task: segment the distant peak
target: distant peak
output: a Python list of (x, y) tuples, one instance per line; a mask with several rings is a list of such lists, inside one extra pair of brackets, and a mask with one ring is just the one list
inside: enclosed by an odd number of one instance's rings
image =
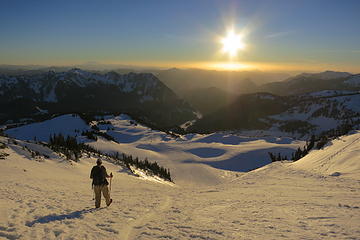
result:
[(315, 78), (321, 80), (329, 80), (341, 78), (346, 78), (351, 76), (353, 74), (351, 74), (347, 72), (339, 72), (328, 70), (323, 72), (317, 73), (302, 73), (296, 76), (289, 79), (290, 80), (296, 80), (302, 78)]
[(69, 70), (69, 72), (80, 73), (78, 72), (82, 72), (84, 71), (79, 68), (73, 68)]

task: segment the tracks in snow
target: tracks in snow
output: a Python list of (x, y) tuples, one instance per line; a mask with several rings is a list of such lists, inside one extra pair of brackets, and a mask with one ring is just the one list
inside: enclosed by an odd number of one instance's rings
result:
[(152, 210), (136, 219), (132, 221), (120, 231), (123, 240), (129, 240), (136, 239), (136, 229), (141, 227), (138, 227), (152, 220), (156, 214), (158, 214), (170, 208), (172, 202), (172, 198), (168, 195), (165, 200), (160, 203), (158, 207)]

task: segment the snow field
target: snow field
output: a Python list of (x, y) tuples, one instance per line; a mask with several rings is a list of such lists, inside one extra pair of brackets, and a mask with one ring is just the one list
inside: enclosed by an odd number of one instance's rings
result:
[[(305, 143), (286, 138), (265, 137), (255, 138), (219, 133), (207, 135), (196, 135), (186, 136), (182, 139), (174, 139), (161, 132), (151, 130), (141, 125), (133, 126), (125, 116), (109, 117), (113, 130), (102, 130), (116, 138), (119, 143), (107, 141), (101, 138), (88, 144), (107, 152), (119, 151), (156, 161), (170, 169), (176, 184), (170, 185), (135, 177), (128, 174), (120, 167), (104, 161), (106, 168), (114, 174), (111, 195), (115, 202), (110, 206), (94, 209), (89, 174), (96, 158), (82, 158), (79, 163), (65, 161), (45, 147), (36, 144), (19, 141), (18, 145), (8, 143), (9, 148), (2, 150), (11, 155), (1, 160), (0, 189), (0, 238), (7, 239), (189, 239), (332, 239), (360, 239), (360, 177), (358, 155), (360, 147), (360, 131), (333, 141), (322, 150), (311, 151), (306, 157), (294, 163), (288, 162), (278, 162), (266, 165), (267, 151), (287, 153)], [(34, 160), (21, 146), (26, 144), (30, 148), (47, 154), (51, 158)], [(250, 172), (240, 172), (246, 168), (255, 167), (259, 158), (263, 167)], [(134, 137), (130, 142), (123, 134)], [(33, 133), (28, 135), (29, 139), (33, 139)], [(7, 141), (2, 137), (0, 141)]]
[(18, 153), (12, 144), (7, 151), (10, 155), (6, 160), (2, 160), (2, 169), (0, 191), (1, 216), (0, 221), (0, 237), (7, 239), (356, 239), (360, 237), (360, 207), (359, 194), (360, 182), (350, 178), (324, 176), (298, 169), (292, 163), (274, 163), (251, 172), (231, 175), (221, 183), (210, 186), (180, 185), (171, 186), (139, 179), (125, 173), (117, 166), (104, 162), (106, 168), (114, 174), (111, 197), (115, 200), (110, 207), (103, 207), (99, 209), (93, 209), (92, 192), (90, 186), (89, 172), (96, 159), (83, 159), (77, 163), (51, 159), (40, 162), (29, 159)]
[[(263, 166), (271, 162), (267, 152), (281, 152), (290, 156), (292, 151), (305, 143), (301, 141), (296, 141), (287, 137), (253, 137), (239, 136), (227, 133), (216, 133), (207, 135), (195, 134), (191, 134), (178, 138), (173, 138), (165, 133), (150, 129), (134, 122), (129, 116), (122, 114), (118, 116), (106, 116), (106, 121), (112, 124), (97, 124), (101, 131), (105, 132), (115, 138), (118, 143), (106, 140), (101, 137), (96, 141), (84, 140), (84, 137), (80, 136), (82, 130), (87, 130), (91, 128), (81, 119), (77, 116), (69, 115), (64, 115), (44, 122), (31, 124), (20, 127), (7, 130), (6, 132), (9, 136), (24, 140), (31, 140), (36, 139), (44, 141), (48, 141), (49, 134), (48, 129), (54, 134), (62, 133), (64, 135), (78, 136), (78, 141), (84, 141), (89, 145), (105, 153), (113, 154), (116, 152), (130, 154), (141, 159), (148, 158), (149, 161), (157, 161), (160, 165), (170, 169), (173, 178), (177, 184), (211, 185), (221, 183), (225, 175), (231, 174), (227, 170), (245, 172)], [(102, 121), (92, 123), (93, 125)]]

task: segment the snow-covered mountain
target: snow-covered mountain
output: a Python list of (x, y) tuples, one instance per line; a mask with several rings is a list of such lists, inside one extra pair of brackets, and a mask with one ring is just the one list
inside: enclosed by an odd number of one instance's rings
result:
[(288, 135), (301, 137), (313, 134), (318, 134), (331, 129), (335, 129), (345, 124), (349, 124), (355, 128), (360, 125), (360, 92), (356, 91), (347, 91), (325, 90), (327, 91), (314, 92), (306, 94), (289, 96), (279, 96), (266, 93), (259, 93), (240, 96), (235, 102), (230, 105), (225, 107), (214, 113), (205, 116), (194, 123), (190, 130), (198, 132), (208, 132), (228, 130), (240, 130), (244, 131), (251, 130), (265, 134)]
[(10, 76), (2, 75), (0, 79), (1, 93), (2, 96), (7, 96), (9, 101), (23, 96), (19, 95), (12, 95), (11, 90), (16, 89), (20, 92), (23, 90), (28, 90), (27, 95), (33, 95), (33, 100), (41, 102), (56, 102), (60, 99), (61, 93), (56, 89), (63, 86), (74, 86), (82, 88), (90, 87), (96, 85), (113, 85), (118, 87), (120, 91), (125, 93), (134, 92), (146, 98), (146, 96), (152, 95), (156, 89), (162, 87), (161, 84), (154, 75), (147, 73), (132, 73), (121, 75), (114, 72), (110, 72), (106, 74), (100, 74), (84, 71), (80, 69), (72, 69), (66, 72), (56, 72), (52, 71), (42, 74), (30, 76)]
[(60, 72), (48, 71), (50, 72), (31, 75), (10, 76), (4, 75), (0, 75), (0, 106), (2, 110), (0, 118), (0, 121), (30, 117), (48, 112), (50, 114), (72, 112), (127, 112), (142, 117), (146, 118), (152, 123), (166, 126), (170, 126), (182, 123), (195, 117), (193, 109), (184, 101), (179, 98), (167, 87), (152, 74), (148, 73), (130, 73), (122, 75), (114, 72), (103, 74), (89, 72), (78, 69), (73, 69), (66, 72)]
[(303, 73), (298, 75), (279, 82), (274, 82), (266, 84), (260, 86), (258, 90), (275, 94), (280, 95), (291, 95), (302, 94), (306, 93), (327, 90), (360, 90), (359, 79), (359, 74), (352, 74), (345, 72), (326, 71), (319, 73)]
[(298, 75), (294, 77), (292, 77), (284, 81), (290, 82), (299, 81), (302, 79), (310, 79), (327, 80), (338, 79), (342, 78), (346, 78), (351, 76), (353, 75), (347, 72), (326, 71), (325, 71), (324, 72), (316, 73), (303, 73)]

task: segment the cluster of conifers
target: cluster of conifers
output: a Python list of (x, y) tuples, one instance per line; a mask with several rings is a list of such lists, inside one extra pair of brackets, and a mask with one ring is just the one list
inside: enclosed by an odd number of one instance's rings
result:
[(86, 144), (82, 143), (78, 143), (75, 137), (69, 136), (65, 137), (61, 134), (50, 135), (49, 146), (53, 151), (64, 154), (67, 159), (70, 160), (79, 161), (79, 159), (83, 153), (93, 153), (97, 155), (97, 157), (104, 157), (112, 160), (115, 164), (120, 164), (127, 167), (133, 173), (132, 167), (143, 170), (148, 174), (157, 176), (165, 180), (172, 182), (170, 170), (158, 165), (158, 162), (151, 162), (146, 158), (143, 160), (141, 160), (137, 157), (133, 157), (132, 155), (120, 154), (117, 152), (114, 154), (107, 154), (100, 151)]
[(269, 152), (269, 156), (272, 162), (285, 160), (289, 160), (296, 161), (300, 159), (308, 154), (310, 150), (314, 148), (319, 149), (323, 148), (329, 141), (336, 138), (344, 135), (350, 132), (353, 128), (354, 124), (352, 123), (347, 122), (337, 127), (339, 128), (329, 130), (325, 132), (324, 132), (318, 136), (312, 135), (310, 139), (306, 144), (302, 150), (300, 147), (294, 152), (292, 154), (290, 159), (285, 155), (278, 154)]

